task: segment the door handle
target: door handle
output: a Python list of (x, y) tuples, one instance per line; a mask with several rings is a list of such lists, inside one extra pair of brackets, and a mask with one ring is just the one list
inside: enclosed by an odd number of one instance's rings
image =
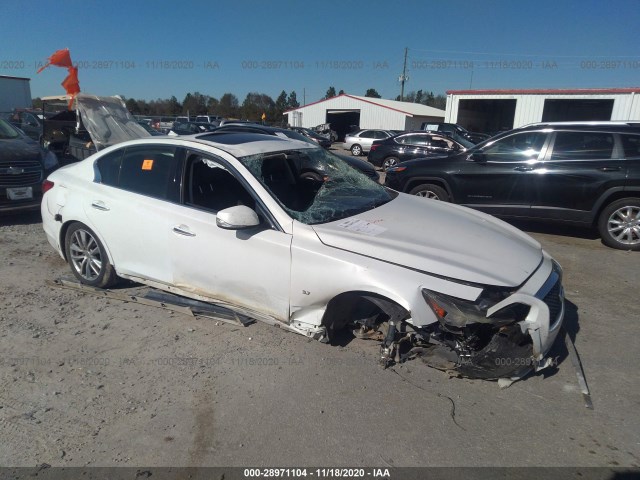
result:
[(603, 172), (607, 172), (620, 171), (622, 167), (618, 166), (604, 166), (606, 167), (601, 167), (597, 169)]
[(109, 211), (110, 209), (105, 205), (103, 201), (95, 201), (91, 203), (91, 207), (98, 210), (103, 211)]
[(185, 236), (191, 237), (195, 237), (196, 235), (195, 233), (191, 232), (188, 226), (184, 225), (173, 226), (173, 231), (178, 234)]
[(514, 170), (519, 171), (530, 171), (534, 170), (534, 168), (530, 166), (518, 166), (514, 168)]

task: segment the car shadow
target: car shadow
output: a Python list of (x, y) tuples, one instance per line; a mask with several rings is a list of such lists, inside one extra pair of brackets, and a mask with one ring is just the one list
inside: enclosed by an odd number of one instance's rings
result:
[(593, 228), (577, 225), (554, 223), (547, 223), (542, 221), (530, 220), (503, 219), (508, 223), (521, 230), (528, 232), (563, 236), (594, 240), (599, 238), (598, 232)]
[(29, 225), (38, 224), (42, 223), (41, 215), (39, 210), (37, 211), (3, 214), (0, 218), (0, 227), (4, 226), (19, 225)]

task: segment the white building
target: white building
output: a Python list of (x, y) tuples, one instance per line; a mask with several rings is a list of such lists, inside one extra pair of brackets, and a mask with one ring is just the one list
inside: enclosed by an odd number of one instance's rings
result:
[(640, 100), (636, 93), (640, 93), (640, 87), (636, 88), (519, 90), (463, 90), (447, 91), (446, 122), (460, 124), (469, 130), (489, 133), (518, 127), (535, 122), (560, 121), (601, 121), (605, 120), (640, 121)]
[(353, 125), (366, 129), (412, 130), (419, 129), (423, 122), (443, 122), (446, 111), (420, 104), (342, 94), (340, 95), (313, 103), (285, 112), (288, 117), (288, 123), (292, 126), (311, 128), (321, 124), (330, 123), (332, 129), (336, 131), (341, 138), (349, 131), (349, 127)]
[(32, 102), (29, 78), (15, 77), (0, 75), (0, 112), (9, 112), (17, 108), (23, 109), (32, 107)]

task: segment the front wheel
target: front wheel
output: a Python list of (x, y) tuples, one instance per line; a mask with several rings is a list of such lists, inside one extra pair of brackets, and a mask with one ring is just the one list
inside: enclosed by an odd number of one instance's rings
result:
[(395, 157), (389, 157), (384, 160), (382, 167), (384, 171), (386, 171), (390, 168), (397, 166), (399, 162), (399, 159)]
[(449, 196), (447, 192), (441, 187), (436, 185), (430, 184), (423, 184), (415, 187), (408, 193), (425, 198), (426, 198), (448, 202), (449, 200)]
[(353, 156), (359, 156), (362, 154), (362, 150), (361, 146), (356, 144), (351, 147), (351, 152)]
[(84, 224), (77, 222), (71, 225), (68, 229), (65, 236), (65, 247), (67, 260), (75, 277), (82, 283), (88, 285), (99, 288), (107, 288), (117, 282), (117, 276), (115, 270), (109, 261), (106, 251), (95, 233)]
[(604, 208), (599, 217), (598, 222), (598, 229), (603, 243), (608, 246), (613, 248), (625, 250), (640, 250), (640, 199), (636, 198), (624, 198), (613, 202)]

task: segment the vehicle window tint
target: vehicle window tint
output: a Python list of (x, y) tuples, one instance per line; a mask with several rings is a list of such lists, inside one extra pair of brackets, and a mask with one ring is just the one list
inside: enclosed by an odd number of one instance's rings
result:
[(152, 197), (175, 202), (179, 201), (179, 187), (180, 181), (178, 160), (176, 156), (176, 148), (172, 147), (152, 145), (148, 146), (134, 147), (127, 148), (122, 160), (118, 185), (120, 188), (140, 194)]
[(595, 159), (610, 159), (613, 153), (614, 141), (613, 135), (608, 133), (590, 132), (557, 132), (551, 160), (572, 160)]
[(621, 137), (625, 155), (625, 157), (640, 157), (640, 135), (630, 135), (622, 134)]
[(430, 137), (425, 135), (407, 135), (400, 137), (396, 140), (400, 143), (410, 145), (426, 145)]
[(377, 139), (384, 139), (388, 137), (388, 135), (384, 132), (380, 131), (376, 131), (375, 133), (374, 131), (374, 138)]
[(216, 212), (236, 205), (244, 205), (256, 210), (255, 200), (248, 191), (222, 163), (214, 159), (197, 154), (191, 154), (187, 160), (187, 170), (185, 194), (185, 204)]
[(363, 131), (359, 136), (359, 137), (364, 138), (375, 138), (375, 132), (371, 131)]
[(482, 150), (486, 157), (487, 161), (502, 162), (517, 162), (538, 159), (542, 147), (546, 138), (546, 134), (541, 132), (522, 132), (501, 139), (489, 145)]
[(96, 166), (99, 173), (99, 175), (95, 180), (99, 183), (112, 186), (118, 186), (118, 180), (120, 172), (122, 157), (125, 149), (119, 149), (101, 157), (97, 162)]

